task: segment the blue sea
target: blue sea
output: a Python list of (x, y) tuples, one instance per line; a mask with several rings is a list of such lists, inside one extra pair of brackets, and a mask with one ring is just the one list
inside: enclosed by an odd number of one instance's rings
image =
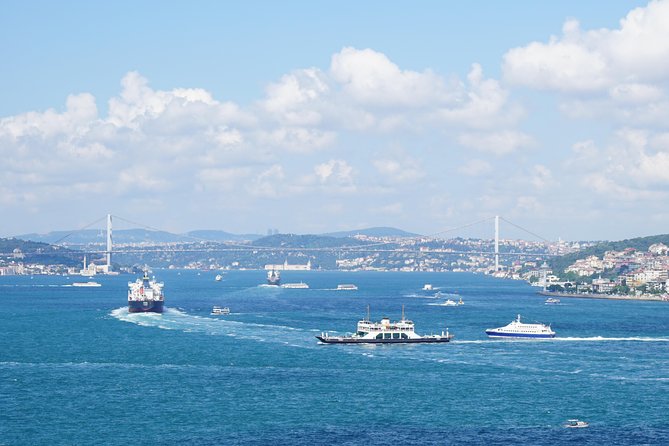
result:
[[(217, 283), (214, 272), (155, 270), (154, 276), (165, 283), (166, 309), (164, 314), (128, 314), (126, 306), (127, 284), (134, 276), (97, 277), (100, 288), (71, 287), (76, 277), (33, 276), (0, 277), (0, 445), (364, 445), (533, 444), (614, 445), (669, 445), (669, 303), (572, 299), (550, 306), (526, 283), (464, 273), (283, 272), (283, 282), (307, 282), (311, 289), (282, 289), (264, 286), (264, 271), (230, 271)], [(456, 336), (452, 343), (415, 345), (322, 345), (314, 337), (324, 331), (341, 334), (354, 331), (357, 321), (365, 316), (369, 304), (373, 321), (385, 316), (399, 320), (402, 307), (422, 335), (448, 330)], [(488, 340), (483, 330), (509, 324), (519, 313), (525, 322), (550, 323), (558, 336), (553, 340)], [(572, 417), (590, 422), (588, 429), (565, 429), (562, 424)], [(230, 307), (229, 316), (210, 316), (213, 305)], [(465, 302), (456, 308), (433, 305), (449, 298)], [(358, 291), (334, 291), (339, 283), (356, 283)], [(436, 287), (432, 293), (420, 290), (426, 282)]]

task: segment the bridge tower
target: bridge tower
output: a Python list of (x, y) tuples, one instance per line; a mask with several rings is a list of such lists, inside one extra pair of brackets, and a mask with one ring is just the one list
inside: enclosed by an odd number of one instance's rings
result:
[(495, 272), (499, 271), (499, 216), (495, 216), (495, 268)]
[(113, 246), (112, 248), (112, 215), (107, 213), (107, 240), (106, 259), (106, 263), (107, 273), (112, 272), (111, 258)]

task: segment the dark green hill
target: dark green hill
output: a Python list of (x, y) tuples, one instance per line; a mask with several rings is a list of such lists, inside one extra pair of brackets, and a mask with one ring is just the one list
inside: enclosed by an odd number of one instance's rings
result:
[[(45, 243), (23, 240), (15, 238), (0, 238), (0, 259), (11, 261), (19, 261), (25, 263), (56, 264), (71, 266), (79, 264), (84, 254), (63, 247), (51, 245)], [(18, 249), (23, 257), (21, 258), (13, 251)]]

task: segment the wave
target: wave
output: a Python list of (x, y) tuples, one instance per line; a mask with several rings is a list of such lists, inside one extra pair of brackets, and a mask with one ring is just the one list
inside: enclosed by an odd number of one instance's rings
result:
[(262, 342), (269, 342), (292, 346), (297, 346), (305, 348), (314, 346), (316, 342), (311, 342), (313, 338), (313, 330), (297, 328), (289, 326), (236, 321), (225, 318), (220, 318), (192, 315), (175, 308), (166, 308), (164, 314), (152, 313), (129, 313), (126, 306), (111, 311), (109, 315), (119, 320), (141, 326), (158, 328), (166, 330), (176, 330), (191, 333), (201, 333), (218, 336), (225, 336)]
[(498, 339), (468, 340), (453, 340), (452, 343), (459, 344), (481, 344), (495, 342), (493, 343), (511, 342), (516, 343), (520, 342), (524, 343), (529, 342), (623, 342), (627, 341), (634, 342), (669, 342), (669, 338), (661, 337), (609, 337), (595, 336), (593, 337), (557, 337), (549, 339), (544, 338), (542, 339), (530, 338), (516, 339)]

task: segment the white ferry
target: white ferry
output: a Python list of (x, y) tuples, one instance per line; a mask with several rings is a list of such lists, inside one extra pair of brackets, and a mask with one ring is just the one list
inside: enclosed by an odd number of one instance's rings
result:
[(101, 287), (101, 284), (97, 282), (91, 281), (87, 281), (89, 282), (75, 282), (71, 285), (74, 287)]
[(300, 283), (286, 283), (281, 285), (282, 288), (293, 289), (308, 289), (309, 285), (303, 282), (298, 282)]
[(396, 343), (438, 343), (449, 342), (453, 337), (447, 330), (439, 335), (433, 335), (421, 336), (414, 332), (414, 323), (404, 318), (404, 306), (402, 310), (402, 320), (395, 322), (391, 322), (389, 318), (385, 317), (379, 322), (374, 322), (370, 321), (369, 310), (368, 306), (368, 313), (366, 318), (358, 322), (356, 333), (345, 336), (332, 336), (327, 333), (321, 333), (321, 335), (316, 337), (320, 341), (327, 344), (387, 344)]
[(214, 306), (211, 311), (211, 315), (229, 315), (231, 310), (227, 307)]
[(338, 284), (337, 289), (338, 290), (358, 290), (358, 288), (356, 285), (352, 284)]
[(487, 335), (492, 338), (554, 338), (556, 334), (551, 328), (550, 325), (539, 324), (528, 324), (522, 323), (520, 314), (518, 314), (517, 319), (508, 324), (507, 326), (485, 330)]

